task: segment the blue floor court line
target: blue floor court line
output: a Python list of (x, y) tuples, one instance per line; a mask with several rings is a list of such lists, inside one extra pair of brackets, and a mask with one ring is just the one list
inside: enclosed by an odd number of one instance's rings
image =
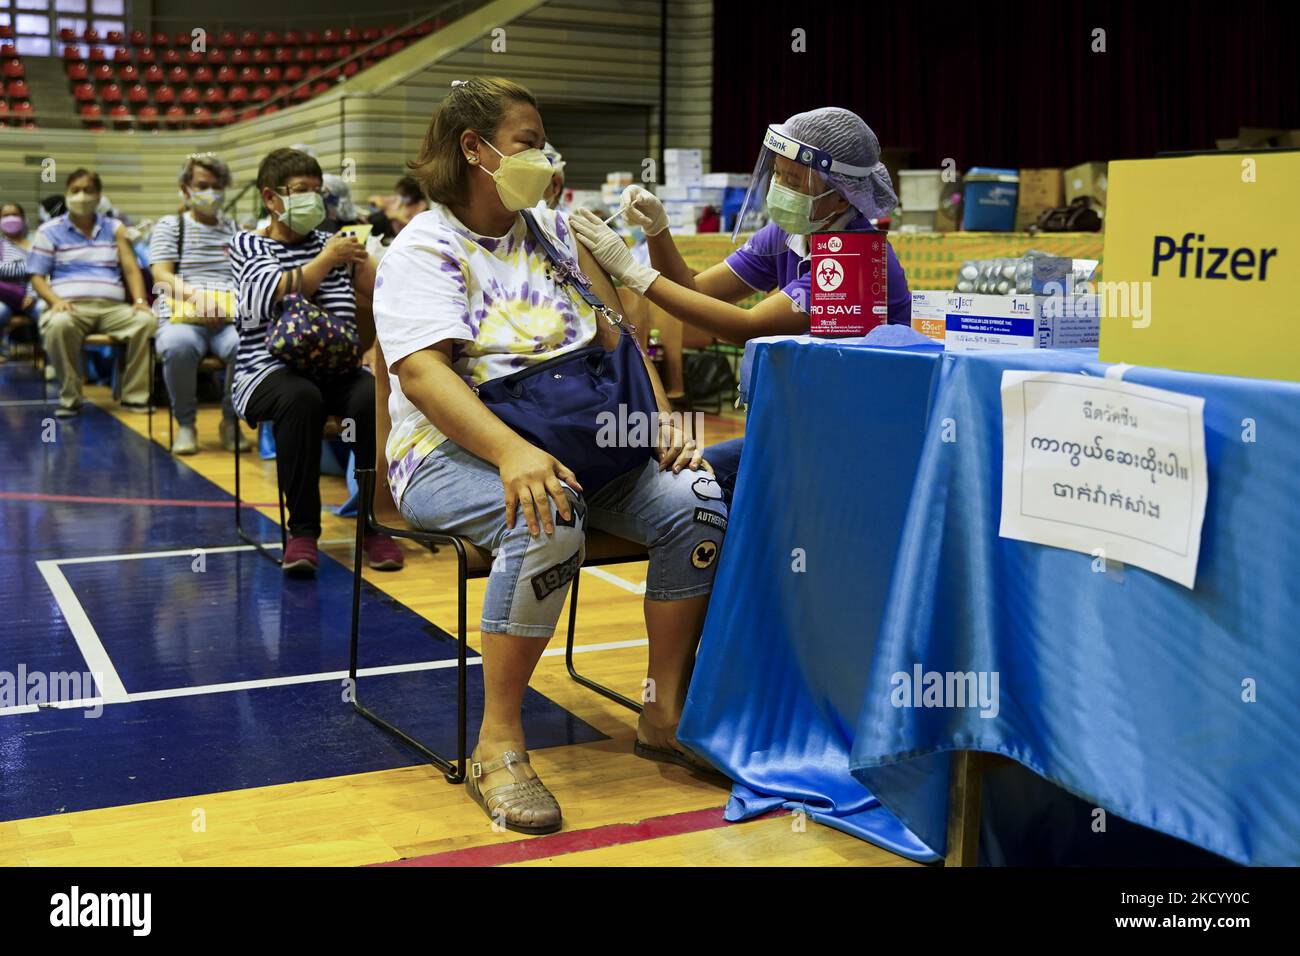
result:
[[(0, 572), (8, 594), (0, 636), (0, 674), (82, 672), (86, 665), (70, 628), (36, 562), (183, 549), (185, 556), (56, 564), (129, 693), (346, 671), (351, 571), (324, 554), (316, 581), (285, 581), (277, 566), (251, 551), (208, 553), (205, 570), (195, 572), (189, 550), (237, 545), (230, 508), (155, 507), (0, 499)], [(51, 708), (0, 715), (0, 821), (415, 765), (421, 761), (351, 710), (339, 681), (333, 680), (114, 704), (92, 719), (83, 710)], [(55, 442), (43, 441), (53, 408), (11, 403), (40, 397), (34, 371), (11, 363), (0, 368), (0, 492), (230, 502), (223, 490), (105, 412), (88, 405), (80, 417), (56, 424)], [(449, 668), (361, 677), (361, 699), (443, 754), (454, 747), (456, 670)], [(367, 583), (363, 590), (361, 667), (453, 659), (455, 639)], [(543, 696), (529, 690), (524, 705), (530, 748), (603, 740), (605, 735)], [(481, 712), (481, 677), (472, 667), (469, 682), (470, 747)], [(248, 528), (268, 541), (279, 539), (276, 522), (249, 511)], [(245, 461), (250, 470), (263, 467), (252, 455)]]

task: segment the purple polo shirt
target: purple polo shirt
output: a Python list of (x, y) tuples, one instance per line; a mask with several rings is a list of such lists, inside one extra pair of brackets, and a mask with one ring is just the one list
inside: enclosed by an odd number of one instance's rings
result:
[[(741, 280), (762, 293), (778, 288), (796, 303), (808, 303), (810, 293), (810, 259), (802, 258), (787, 246), (788, 234), (774, 223), (769, 223), (753, 235), (745, 245), (726, 258), (725, 262)], [(892, 324), (910, 325), (911, 295), (904, 271), (891, 246), (887, 244), (888, 321)], [(844, 231), (875, 231), (868, 217), (858, 216), (842, 227)]]

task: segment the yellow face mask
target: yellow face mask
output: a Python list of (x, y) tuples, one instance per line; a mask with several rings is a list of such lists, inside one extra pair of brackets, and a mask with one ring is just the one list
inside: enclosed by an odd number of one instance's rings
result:
[(483, 136), (482, 140), (502, 158), (495, 172), (484, 171), (494, 179), (499, 197), (507, 210), (516, 211), (535, 206), (542, 198), (551, 181), (554, 170), (548, 158), (540, 149), (532, 148), (510, 155), (503, 154)]

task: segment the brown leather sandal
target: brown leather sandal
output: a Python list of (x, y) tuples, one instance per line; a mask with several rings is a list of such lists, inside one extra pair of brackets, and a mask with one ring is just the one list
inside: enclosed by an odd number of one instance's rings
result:
[(668, 738), (668, 746), (654, 746), (642, 740), (640, 736), (641, 725), (647, 722), (642, 718), (638, 723), (638, 733), (634, 745), (634, 754), (642, 758), (677, 765), (706, 780), (728, 788), (732, 787), (732, 781), (726, 775), (698, 756), (681, 745), (673, 735)]
[[(515, 766), (529, 763), (528, 754), (507, 750), (491, 762), (471, 762), (470, 774), (465, 781), (465, 789), (494, 822), (498, 821), (510, 831), (528, 834), (543, 834), (558, 831), (562, 826), (561, 812), (558, 802), (539, 779), (526, 777)], [(480, 778), (503, 768), (509, 768), (514, 782), (482, 791), (479, 782)]]

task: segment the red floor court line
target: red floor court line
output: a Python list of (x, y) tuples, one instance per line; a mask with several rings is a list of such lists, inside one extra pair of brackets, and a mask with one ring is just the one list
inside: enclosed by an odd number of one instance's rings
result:
[[(0, 500), (11, 500), (66, 503), (113, 504), (159, 507), (164, 506), (230, 508), (235, 504), (234, 499), (224, 500), (165, 499), (89, 496), (70, 495), (27, 492), (0, 492)], [(250, 502), (246, 501), (242, 503), (246, 507), (276, 507), (276, 502)]]
[(637, 823), (621, 823), (457, 850), (373, 865), (383, 867), (475, 867), (494, 866), (539, 859), (718, 828), (727, 824), (722, 815), (724, 807), (716, 807), (649, 818)]

